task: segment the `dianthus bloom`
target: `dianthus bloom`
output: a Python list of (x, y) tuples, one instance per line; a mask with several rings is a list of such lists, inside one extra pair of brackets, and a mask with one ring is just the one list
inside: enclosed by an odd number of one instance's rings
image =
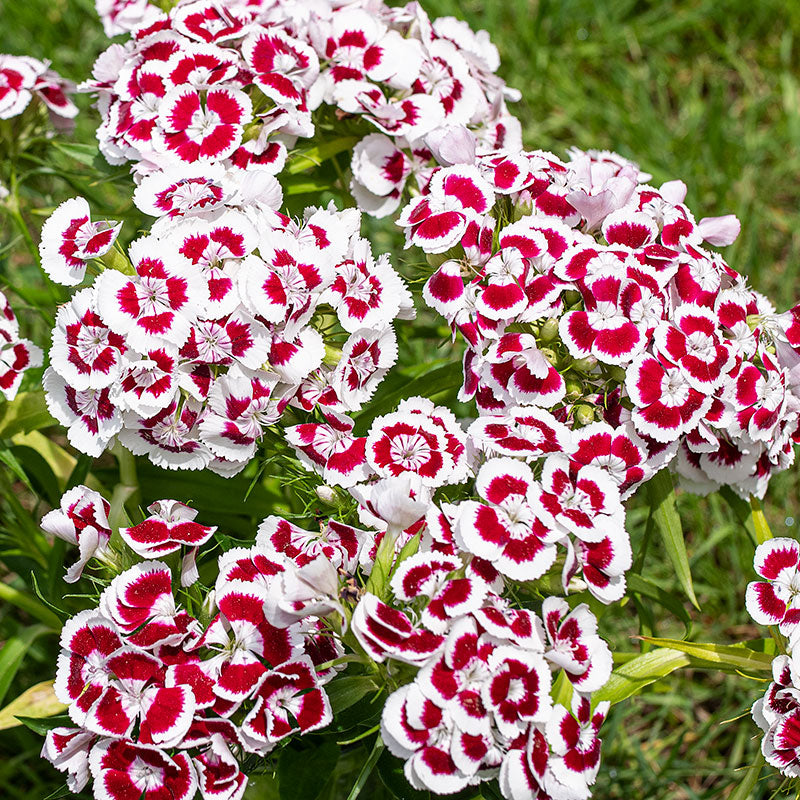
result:
[(42, 365), (42, 350), (35, 344), (19, 335), (19, 323), (5, 295), (0, 291), (0, 392), (8, 401), (13, 400), (18, 391), (25, 371)]

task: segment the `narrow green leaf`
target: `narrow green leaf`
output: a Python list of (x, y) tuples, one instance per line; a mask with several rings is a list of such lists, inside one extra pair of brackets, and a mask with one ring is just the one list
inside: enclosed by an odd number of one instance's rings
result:
[(372, 679), (366, 676), (341, 677), (327, 685), (326, 690), (329, 697), (334, 715), (352, 706), (368, 694), (377, 691), (378, 687)]
[[(410, 786), (404, 774), (404, 762), (390, 753), (388, 749), (384, 749), (377, 763), (377, 772), (381, 780), (392, 796), (398, 800), (428, 800), (431, 796), (429, 792), (417, 790)], [(488, 784), (483, 784), (482, 789)]]
[(737, 496), (729, 486), (724, 486), (719, 489), (718, 494), (723, 498), (733, 511), (737, 519), (754, 543), (758, 543), (751, 512), (751, 508), (748, 502)]
[(608, 682), (592, 696), (593, 703), (608, 701), (615, 704), (635, 694), (639, 693), (642, 689), (676, 670), (689, 665), (691, 660), (685, 653), (672, 649), (663, 648), (643, 654), (615, 668)]
[(650, 599), (654, 601), (675, 615), (684, 624), (687, 638), (691, 631), (692, 622), (689, 614), (681, 601), (671, 593), (665, 591), (649, 580), (638, 574), (630, 572), (625, 575), (629, 591)]
[(376, 737), (374, 745), (369, 757), (363, 766), (346, 800), (356, 800), (373, 770), (385, 746), (380, 735)]
[(28, 477), (19, 461), (13, 453), (7, 447), (0, 450), (0, 462), (6, 465), (17, 478), (34, 494), (36, 493)]
[(50, 416), (45, 403), (43, 390), (19, 393), (13, 401), (5, 403), (0, 406), (0, 438), (10, 438), (18, 433), (26, 433), (56, 424), (55, 420)]
[(742, 774), (742, 777), (730, 795), (728, 795), (728, 800), (750, 800), (753, 790), (756, 785), (765, 762), (763, 754), (759, 753), (753, 765), (737, 770), (737, 774)]
[[(661, 648), (667, 648), (679, 651), (691, 657), (735, 671), (754, 672), (771, 672), (774, 653), (762, 652), (746, 647), (747, 643), (732, 645), (721, 645), (713, 643), (698, 643), (666, 638), (642, 637), (646, 641)], [(772, 645), (772, 640), (757, 640), (757, 644), (764, 645), (765, 641)]]
[(562, 668), (556, 677), (551, 690), (551, 696), (554, 704), (560, 704), (565, 707), (569, 708), (571, 703), (573, 692), (573, 687), (567, 676), (566, 672)]
[(62, 623), (58, 616), (54, 613), (35, 597), (0, 581), (0, 601), (12, 604), (25, 611), (51, 629), (55, 631), (61, 631)]
[(687, 551), (679, 515), (676, 508), (675, 493), (670, 472), (666, 469), (661, 469), (647, 484), (654, 522), (661, 535), (666, 550), (675, 570), (679, 582), (690, 601), (699, 611), (699, 606), (693, 587)]
[(3, 701), (13, 680), (17, 673), (27, 652), (36, 639), (48, 630), (43, 626), (38, 625), (25, 628), (17, 635), (8, 638), (0, 651), (0, 704)]
[(292, 154), (286, 169), (287, 174), (294, 175), (317, 166), (341, 152), (349, 150), (358, 142), (360, 137), (354, 136), (336, 138), (335, 139), (310, 148), (305, 148)]
[(57, 714), (53, 716), (41, 717), (25, 716), (17, 714), (14, 718), (23, 726), (42, 736), (46, 735), (48, 731), (60, 726), (72, 727), (73, 723), (67, 714)]
[[(52, 679), (32, 686), (12, 701), (0, 711), (0, 731), (23, 724), (37, 732), (42, 732), (61, 723), (62, 719), (54, 718), (54, 715), (60, 715), (66, 710), (67, 706), (59, 701), (54, 692)], [(43, 721), (39, 723), (34, 723), (34, 719)], [(49, 719), (46, 724), (43, 719)]]
[(84, 143), (63, 141), (56, 139), (52, 141), (52, 146), (71, 158), (87, 166), (92, 166), (97, 156), (98, 151), (96, 145)]

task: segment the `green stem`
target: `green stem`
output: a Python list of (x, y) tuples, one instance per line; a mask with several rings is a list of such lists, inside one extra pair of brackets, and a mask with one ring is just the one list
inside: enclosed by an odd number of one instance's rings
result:
[(372, 569), (365, 588), (366, 592), (373, 593), (383, 600), (387, 593), (389, 577), (394, 560), (395, 552), (395, 545), (401, 529), (394, 525), (390, 524), (377, 550)]

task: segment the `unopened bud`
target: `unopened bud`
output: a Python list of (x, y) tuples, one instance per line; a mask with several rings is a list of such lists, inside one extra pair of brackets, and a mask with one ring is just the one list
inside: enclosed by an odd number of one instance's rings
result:
[(557, 366), (558, 362), (558, 355), (552, 349), (548, 348), (541, 348), (540, 351), (542, 355), (546, 358), (551, 365)]
[(443, 264), (450, 259), (446, 253), (442, 253), (436, 254), (430, 253), (426, 255), (426, 260), (429, 265), (430, 266), (437, 269)]
[(315, 493), (320, 501), (328, 505), (337, 505), (337, 495), (334, 489), (327, 485), (320, 485), (315, 488)]
[(113, 246), (111, 249), (97, 260), (107, 269), (113, 269), (127, 275), (131, 275), (135, 274), (135, 269), (125, 254)]
[(610, 377), (617, 383), (621, 385), (624, 384), (627, 376), (625, 369), (619, 366), (611, 366), (608, 370)]
[(569, 290), (564, 293), (564, 298), (565, 304), (568, 308), (577, 304), (581, 301), (581, 294), (576, 290)]
[(547, 343), (553, 341), (558, 336), (559, 328), (558, 318), (549, 318), (541, 327), (539, 333), (539, 337), (542, 342)]
[(590, 355), (581, 359), (576, 360), (569, 366), (573, 369), (578, 372), (586, 374), (594, 370), (598, 362), (596, 357)]
[(576, 399), (582, 396), (583, 392), (583, 387), (581, 382), (574, 380), (568, 380), (566, 383), (566, 396), (570, 399)]
[(594, 410), (590, 405), (582, 404), (575, 409), (575, 420), (579, 425), (584, 426), (589, 424), (595, 421), (595, 414)]

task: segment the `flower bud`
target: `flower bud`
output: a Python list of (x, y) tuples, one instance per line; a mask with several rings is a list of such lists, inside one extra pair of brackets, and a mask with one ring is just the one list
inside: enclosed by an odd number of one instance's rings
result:
[(558, 336), (559, 324), (557, 318), (550, 318), (540, 327), (539, 337), (542, 342), (547, 343), (553, 341)]
[(116, 270), (124, 274), (131, 275), (135, 274), (135, 270), (127, 257), (118, 249), (112, 247), (110, 250), (98, 259), (102, 263), (105, 268)]
[(589, 424), (595, 421), (595, 416), (594, 409), (590, 406), (586, 404), (580, 404), (575, 410), (575, 420), (579, 425), (584, 426)]
[(576, 399), (582, 396), (583, 392), (583, 387), (581, 382), (573, 379), (566, 381), (566, 396), (570, 399)]
[(543, 356), (547, 359), (550, 364), (557, 367), (558, 365), (558, 355), (552, 349), (548, 348), (541, 348), (540, 351)]
[(598, 362), (596, 357), (590, 355), (584, 358), (575, 360), (570, 366), (571, 369), (584, 374), (591, 372), (596, 367)]
[(337, 505), (337, 496), (335, 490), (326, 484), (315, 487), (315, 493), (320, 501), (328, 505)]

